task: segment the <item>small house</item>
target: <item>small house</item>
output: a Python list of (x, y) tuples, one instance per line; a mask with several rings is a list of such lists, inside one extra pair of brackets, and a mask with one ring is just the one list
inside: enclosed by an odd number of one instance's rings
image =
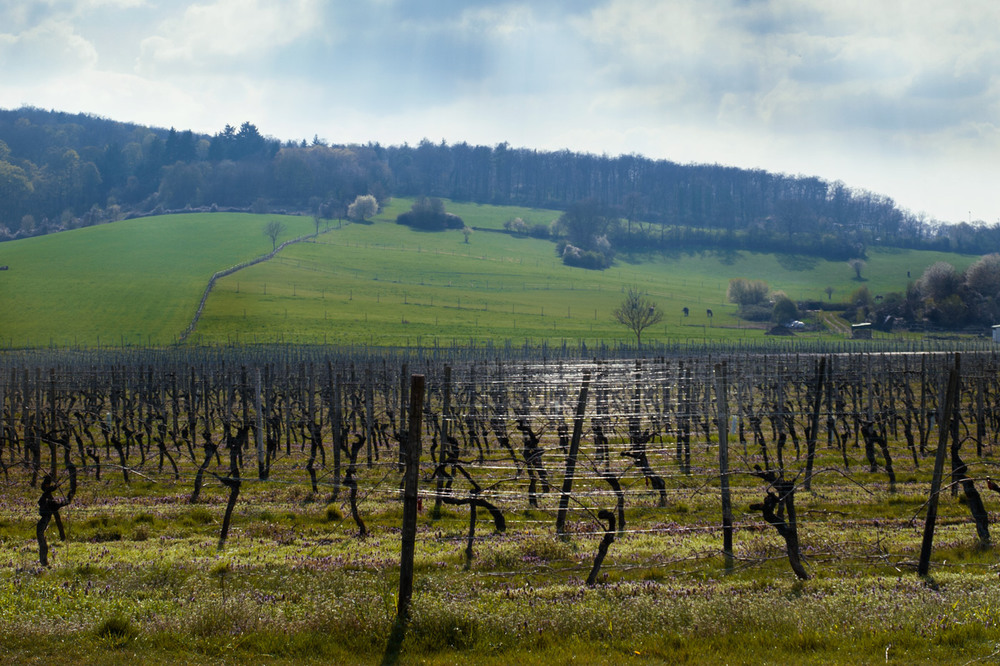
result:
[(1000, 324), (992, 326), (992, 340), (995, 342), (1000, 342)]
[(852, 330), (852, 339), (872, 339), (872, 324), (867, 322), (857, 324), (853, 324), (851, 328)]

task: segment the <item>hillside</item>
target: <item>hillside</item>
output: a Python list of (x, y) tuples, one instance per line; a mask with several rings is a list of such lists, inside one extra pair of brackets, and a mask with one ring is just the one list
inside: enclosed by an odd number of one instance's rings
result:
[[(165, 344), (172, 343), (189, 322), (207, 282), (214, 272), (270, 251), (271, 243), (261, 232), (265, 220), (244, 214), (202, 214), (143, 218), (0, 244), (0, 264), (10, 268), (0, 273), (0, 308), (5, 313), (0, 335), (3, 346)], [(291, 234), (307, 234), (313, 229), (309, 218), (281, 217)]]
[[(847, 263), (800, 256), (741, 252), (682, 252), (636, 257), (623, 256), (607, 271), (587, 271), (562, 265), (551, 241), (502, 233), (503, 222), (517, 216), (532, 224), (547, 224), (559, 216), (559, 211), (450, 203), (447, 208), (476, 230), (466, 243), (462, 232), (426, 233), (401, 227), (393, 221), (412, 202), (396, 199), (370, 224), (324, 222), (316, 241), (289, 246), (274, 259), (220, 280), (190, 341), (198, 345), (237, 342), (290, 342), (395, 345), (494, 341), (630, 340), (630, 335), (611, 318), (626, 286), (639, 285), (666, 311), (665, 321), (643, 336), (648, 341), (759, 338), (763, 332), (737, 320), (735, 306), (725, 301), (729, 277), (760, 279), (797, 300), (826, 300), (825, 288), (832, 288), (833, 301), (843, 301), (862, 284), (874, 294), (907, 289), (907, 272), (918, 277), (927, 266), (944, 259), (963, 271), (976, 257), (910, 250), (872, 251), (861, 283)], [(287, 226), (278, 242), (315, 232), (312, 218), (218, 213), (163, 216), (132, 220), (0, 244), (0, 264), (11, 268), (1, 272), (0, 307), (5, 313), (0, 346), (159, 345), (173, 344), (188, 324), (211, 274), (272, 250), (262, 228), (276, 218)], [(806, 337), (842, 338), (837, 333), (806, 333)]]
[(195, 210), (286, 211), (339, 219), (356, 196), (371, 194), (384, 202), (394, 197), (432, 196), (475, 203), (566, 210), (578, 202), (593, 201), (622, 223), (608, 239), (618, 251), (653, 244), (662, 249), (711, 247), (769, 252), (788, 252), (841, 259), (864, 255), (870, 246), (979, 252), (1000, 251), (1000, 226), (937, 225), (906, 212), (885, 196), (817, 178), (706, 164), (682, 164), (635, 155), (601, 156), (564, 151), (544, 152), (502, 144), (491, 146), (421, 142), (416, 146), (344, 145), (274, 139), (249, 122), (223, 128), (212, 136), (182, 130), (141, 127), (93, 117), (22, 108), (0, 112), (0, 240), (23, 238), (142, 215)]

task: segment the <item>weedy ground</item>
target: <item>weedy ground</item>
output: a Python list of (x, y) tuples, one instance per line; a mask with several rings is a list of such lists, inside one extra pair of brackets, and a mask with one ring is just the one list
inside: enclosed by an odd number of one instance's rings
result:
[[(834, 474), (819, 464), (812, 491), (798, 490), (796, 501), (802, 549), (810, 580), (796, 580), (788, 565), (781, 537), (748, 506), (762, 499), (766, 484), (751, 476), (734, 476), (735, 556), (732, 571), (723, 565), (718, 486), (694, 476), (671, 475), (666, 508), (640, 481), (627, 488), (626, 529), (611, 546), (596, 586), (585, 585), (604, 528), (593, 516), (598, 506), (614, 507), (608, 496), (595, 496), (588, 508), (575, 503), (565, 540), (554, 536), (558, 491), (541, 497), (538, 508), (529, 508), (522, 487), (512, 482), (499, 502), (508, 522), (506, 534), (495, 534), (487, 512), (480, 510), (472, 561), (465, 560), (468, 508), (446, 506), (436, 513), (428, 496), (419, 518), (412, 613), (400, 640), (392, 641), (399, 570), (401, 504), (395, 492), (399, 477), (362, 488), (361, 512), (370, 534), (361, 539), (347, 509), (345, 492), (331, 502), (329, 485), (312, 495), (303, 469), (277, 469), (270, 482), (246, 481), (226, 545), (217, 547), (227, 491), (214, 481), (206, 486), (200, 504), (189, 504), (190, 485), (150, 471), (127, 486), (118, 478), (81, 478), (79, 495), (63, 512), (67, 541), (50, 525), (51, 567), (39, 567), (34, 532), (38, 492), (13, 470), (0, 495), (0, 654), (4, 663), (235, 663), (267, 661), (274, 663), (623, 663), (761, 664), (812, 663), (986, 663), (1000, 660), (1000, 595), (996, 550), (979, 545), (965, 505), (945, 492), (942, 498), (930, 577), (916, 575), (931, 460), (902, 473), (895, 493), (890, 493), (881, 474)], [(576, 488), (587, 498), (585, 480)]]

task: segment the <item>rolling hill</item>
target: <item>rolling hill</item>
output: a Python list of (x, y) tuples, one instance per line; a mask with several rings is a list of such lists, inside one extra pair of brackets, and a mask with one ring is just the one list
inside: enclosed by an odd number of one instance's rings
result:
[[(862, 283), (845, 262), (789, 255), (707, 251), (620, 257), (607, 271), (591, 271), (563, 266), (550, 241), (502, 233), (503, 222), (517, 216), (532, 224), (548, 224), (560, 214), (551, 210), (449, 203), (447, 208), (476, 230), (467, 241), (460, 231), (433, 233), (410, 230), (393, 222), (412, 202), (397, 198), (369, 224), (323, 222), (318, 237), (283, 249), (276, 257), (219, 280), (188, 343), (209, 344), (278, 342), (386, 345), (420, 345), (493, 342), (630, 340), (631, 336), (611, 315), (627, 286), (637, 285), (664, 308), (666, 319), (643, 336), (648, 341), (760, 339), (762, 332), (737, 320), (735, 306), (725, 301), (729, 277), (759, 278), (796, 300), (826, 300), (825, 288), (833, 288), (833, 301), (843, 300), (863, 283), (873, 294), (904, 290), (910, 276), (917, 277), (930, 264), (944, 259), (963, 271), (976, 257), (924, 251), (871, 249)], [(0, 306), (5, 314), (0, 333), (0, 347), (167, 345), (175, 343), (192, 318), (212, 273), (270, 252), (271, 244), (262, 229), (269, 220), (279, 220), (287, 227), (279, 242), (315, 232), (312, 218), (228, 213), (200, 213), (135, 219), (0, 244), (0, 293)], [(842, 332), (805, 333), (805, 337), (843, 338)]]

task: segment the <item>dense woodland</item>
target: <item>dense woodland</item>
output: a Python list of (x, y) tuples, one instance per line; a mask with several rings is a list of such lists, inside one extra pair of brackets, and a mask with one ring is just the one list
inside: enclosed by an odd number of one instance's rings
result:
[(867, 246), (875, 245), (977, 252), (1000, 250), (1000, 225), (941, 225), (910, 214), (884, 196), (811, 177), (792, 176), (714, 165), (685, 165), (633, 155), (613, 157), (569, 152), (543, 152), (500, 144), (493, 147), (423, 141), (417, 146), (331, 145), (320, 139), (285, 142), (266, 136), (253, 123), (227, 127), (213, 136), (141, 126), (90, 116), (25, 108), (0, 111), (0, 241), (137, 216), (189, 209), (234, 209), (296, 212), (330, 218), (343, 216), (355, 196), (371, 194), (383, 201), (392, 196), (426, 196), (481, 203), (522, 205), (565, 210), (582, 201), (594, 202), (613, 223), (605, 229), (606, 240), (618, 251), (704, 247), (795, 252), (840, 259), (863, 255)]

